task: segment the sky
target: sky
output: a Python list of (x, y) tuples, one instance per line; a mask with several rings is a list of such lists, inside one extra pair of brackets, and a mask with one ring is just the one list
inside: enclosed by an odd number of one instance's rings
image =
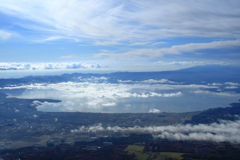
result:
[(13, 71), (64, 70), (69, 70), (130, 71), (156, 71), (180, 69), (198, 65), (213, 64), (219, 64), (223, 65), (234, 64), (239, 64), (240, 60), (240, 0), (187, 0), (183, 1), (171, 0), (97, 0), (50, 0), (0, 0), (0, 69), (2, 73), (8, 71)]

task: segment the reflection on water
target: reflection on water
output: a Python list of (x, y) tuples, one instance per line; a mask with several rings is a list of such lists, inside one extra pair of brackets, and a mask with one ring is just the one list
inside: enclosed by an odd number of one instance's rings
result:
[[(183, 96), (179, 97), (167, 97), (169, 98), (161, 97), (137, 98), (123, 98), (118, 100), (118, 102), (113, 105), (105, 106), (96, 104), (96, 106), (89, 106), (88, 103), (92, 101), (88, 99), (63, 99), (61, 103), (57, 104), (49, 103), (45, 103), (38, 107), (38, 111), (52, 111), (56, 112), (63, 111), (69, 111), (92, 112), (115, 113), (146, 113), (150, 111), (150, 109), (157, 109), (163, 112), (187, 112), (205, 110), (205, 109), (221, 107), (228, 107), (230, 103), (236, 102), (238, 99), (238, 97), (230, 96), (222, 97), (224, 96), (208, 95), (204, 95), (187, 92), (183, 92)], [(55, 98), (57, 100), (57, 94)]]

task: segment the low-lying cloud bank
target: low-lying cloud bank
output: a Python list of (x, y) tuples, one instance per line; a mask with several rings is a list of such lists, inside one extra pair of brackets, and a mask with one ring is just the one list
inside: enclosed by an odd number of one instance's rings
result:
[[(120, 83), (111, 83), (108, 81), (109, 77), (90, 77), (88, 78), (78, 77), (76, 82), (71, 81), (56, 83), (37, 83), (17, 85), (11, 85), (0, 88), (6, 90), (11, 90), (26, 89), (21, 95), (17, 95), (18, 98), (29, 98), (33, 99), (37, 98), (46, 99), (58, 99), (63, 102), (55, 103), (42, 102), (37, 106), (38, 110), (45, 111), (57, 111), (72, 112), (76, 111), (93, 112), (149, 112), (153, 113), (158, 111), (149, 109), (153, 108), (163, 111), (179, 112), (201, 110), (211, 107), (225, 107), (224, 101), (227, 105), (232, 102), (235, 101), (240, 94), (231, 92), (218, 92), (208, 91), (208, 89), (212, 89), (216, 90), (221, 89), (220, 86), (224, 87), (227, 85), (205, 84), (178, 84), (172, 81), (166, 79), (156, 80), (151, 79), (147, 80), (128, 83), (124, 82)], [(231, 87), (232, 82), (228, 82), (227, 86)], [(128, 106), (129, 103), (133, 106)], [(234, 87), (238, 87), (236, 84)]]
[(69, 63), (34, 63), (22, 63), (24, 62), (16, 63), (7, 63), (3, 62), (1, 63), (0, 64), (0, 70), (34, 70), (57, 69), (78, 69), (83, 68), (81, 69), (96, 68), (106, 68), (106, 66), (104, 66), (97, 64), (88, 64), (75, 62)]
[[(203, 95), (211, 94), (219, 96), (234, 96), (232, 97), (236, 96), (234, 97), (239, 97), (239, 94), (238, 93), (234, 93), (220, 92), (214, 92), (208, 91), (196, 90), (198, 91), (193, 91), (193, 93), (200, 94), (205, 94)], [(227, 89), (233, 89), (231, 88), (233, 87), (229, 88)]]
[(71, 133), (86, 132), (109, 131), (115, 132), (130, 133), (154, 134), (155, 139), (156, 138), (161, 138), (175, 140), (198, 140), (202, 141), (202, 140), (206, 141), (221, 142), (240, 143), (240, 120), (234, 121), (219, 120), (220, 123), (204, 124), (193, 125), (189, 124), (183, 125), (183, 124), (164, 126), (151, 126), (141, 127), (137, 126), (131, 127), (121, 127), (117, 126), (109, 127), (111, 126), (105, 127), (104, 127), (100, 124), (88, 127), (83, 126), (78, 129), (71, 130)]

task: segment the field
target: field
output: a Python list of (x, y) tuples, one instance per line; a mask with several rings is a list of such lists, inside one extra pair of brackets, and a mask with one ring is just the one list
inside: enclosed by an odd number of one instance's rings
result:
[(140, 160), (165, 160), (167, 158), (173, 158), (175, 160), (180, 160), (184, 159), (180, 156), (184, 154), (185, 153), (169, 152), (152, 153), (146, 153), (142, 152), (144, 148), (144, 146), (132, 145), (130, 145), (124, 150), (129, 152), (128, 153), (128, 154), (132, 154), (136, 155), (137, 159)]
[(170, 152), (161, 152), (161, 155), (166, 157), (173, 158), (178, 160), (182, 160), (183, 158), (180, 156), (184, 154), (184, 153)]
[(127, 153), (129, 154), (135, 154), (137, 156), (138, 160), (144, 160), (148, 159), (151, 155), (146, 153), (142, 153), (142, 152), (144, 148), (144, 146), (133, 145), (130, 145), (124, 150), (129, 152)]

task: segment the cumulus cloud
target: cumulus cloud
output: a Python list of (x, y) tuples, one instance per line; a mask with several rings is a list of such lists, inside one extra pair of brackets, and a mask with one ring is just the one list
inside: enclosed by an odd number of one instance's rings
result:
[[(155, 40), (160, 38), (184, 36), (227, 37), (239, 37), (239, 29), (240, 25), (235, 22), (239, 21), (239, 12), (238, 7), (240, 4), (237, 0), (232, 3), (224, 1), (212, 0), (211, 2), (198, 0), (194, 1), (187, 0), (183, 2), (175, 1), (160, 1), (148, 0), (150, 1), (139, 0), (119, 1), (121, 0), (111, 1), (91, 0), (87, 1), (73, 0), (53, 0), (49, 1), (45, 0), (23, 1), (20, 4), (18, 0), (2, 0), (0, 6), (0, 11), (5, 14), (19, 18), (17, 25), (33, 30), (41, 31), (49, 35), (51, 32), (53, 36), (69, 37), (84, 40), (101, 41), (111, 41), (115, 42), (124, 41), (132, 41)], [(26, 20), (21, 22), (21, 19)]]
[(126, 80), (118, 80), (119, 83), (128, 83), (137, 82), (139, 81)]
[(36, 100), (32, 102), (31, 106), (37, 106), (42, 104), (42, 102)]
[(102, 106), (111, 107), (112, 106), (116, 106), (116, 103), (104, 103), (106, 104), (102, 104)]
[(159, 113), (162, 112), (158, 109), (154, 108), (150, 108), (149, 113)]
[(193, 125), (189, 124), (185, 125), (181, 124), (165, 126), (148, 126), (142, 127), (136, 126), (132, 127), (128, 127), (110, 126), (106, 127), (102, 126), (102, 124), (95, 125), (88, 127), (82, 126), (78, 129), (74, 129), (70, 131), (73, 133), (80, 132), (90, 132), (105, 131), (109, 131), (127, 133), (147, 133), (154, 134), (155, 139), (156, 138), (160, 138), (176, 140), (200, 140), (218, 142), (223, 142), (240, 143), (240, 136), (239, 138), (240, 130), (240, 120), (234, 121), (228, 121), (222, 120), (218, 122), (220, 123), (203, 124)]
[(63, 62), (65, 63), (31, 63), (27, 63), (21, 62), (23, 63), (17, 63), (13, 62), (13, 63), (0, 62), (0, 70), (36, 70), (53, 69), (79, 69), (98, 68), (102, 68), (107, 67), (97, 64), (88, 64), (75, 62), (69, 63)]

